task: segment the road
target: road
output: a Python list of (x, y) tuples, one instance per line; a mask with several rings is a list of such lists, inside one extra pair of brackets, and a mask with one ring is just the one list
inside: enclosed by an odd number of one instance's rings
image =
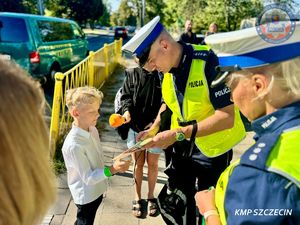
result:
[[(89, 41), (88, 49), (91, 51), (96, 51), (101, 48), (102, 48), (105, 43), (107, 43), (108, 44), (113, 42), (114, 40), (114, 36), (112, 35), (104, 35), (88, 34), (87, 37), (88, 43)], [(126, 43), (129, 39), (125, 40), (123, 40), (123, 44)]]
[(89, 34), (91, 35), (87, 35), (87, 39), (89, 43), (88, 48), (91, 51), (96, 51), (101, 48), (102, 48), (105, 43), (107, 43), (108, 44), (113, 42), (114, 41), (114, 37), (109, 35), (95, 35)]

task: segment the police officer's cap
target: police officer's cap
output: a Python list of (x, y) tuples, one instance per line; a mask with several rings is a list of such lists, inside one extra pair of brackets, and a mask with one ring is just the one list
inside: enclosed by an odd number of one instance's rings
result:
[[(225, 81), (225, 78), (232, 72), (237, 71), (242, 69), (253, 68), (270, 64), (295, 58), (300, 56), (300, 23), (296, 22), (293, 27), (286, 27), (286, 29), (291, 29), (287, 35), (291, 34), (287, 39), (279, 43), (275, 43), (268, 40), (268, 36), (264, 37), (257, 27), (254, 27), (237, 31), (216, 34), (209, 36), (205, 39), (205, 43), (210, 46), (219, 58), (220, 65), (217, 69), (219, 74), (215, 80), (213, 81), (211, 86), (214, 87)], [(263, 27), (268, 28), (268, 23)]]
[(151, 46), (163, 30), (163, 25), (159, 22), (161, 17), (157, 16), (144, 26), (122, 47), (122, 51), (126, 51), (129, 52), (138, 58), (140, 66), (143, 66), (146, 62), (148, 58), (150, 52)]

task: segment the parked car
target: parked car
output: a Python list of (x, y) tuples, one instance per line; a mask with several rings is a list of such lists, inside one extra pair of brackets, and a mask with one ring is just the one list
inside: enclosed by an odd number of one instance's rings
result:
[(41, 80), (45, 80), (45, 78), (51, 81), (55, 73), (59, 71), (65, 72), (85, 58), (88, 53), (88, 44), (85, 35), (76, 22), (70, 20), (51, 17), (33, 15), (29, 14), (13, 13), (0, 13), (0, 58), (7, 60), (13, 60), (20, 65), (26, 70), (35, 78)]
[(115, 28), (114, 37), (115, 39), (124, 38), (122, 39), (127, 39), (128, 37), (127, 31), (125, 27), (117, 27)]

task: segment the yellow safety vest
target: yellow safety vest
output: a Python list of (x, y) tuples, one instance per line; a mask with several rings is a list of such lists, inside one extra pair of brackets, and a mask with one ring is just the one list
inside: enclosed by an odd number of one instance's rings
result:
[[(205, 61), (200, 59), (193, 59), (191, 66), (189, 75), (185, 90), (183, 102), (183, 114), (181, 112), (174, 85), (173, 75), (169, 73), (164, 74), (162, 85), (162, 95), (165, 102), (173, 113), (171, 119), (171, 129), (180, 127), (177, 120), (183, 121), (181, 122), (195, 120), (199, 122), (214, 114), (215, 110), (210, 101), (209, 94), (209, 90), (204, 71), (205, 65)], [(196, 138), (195, 143), (202, 153), (208, 157), (216, 157), (228, 151), (245, 137), (246, 132), (238, 110), (235, 106), (235, 112), (234, 125), (232, 128), (221, 131), (205, 136)], [(208, 51), (209, 47), (207, 46), (193, 45), (195, 50)]]
[(217, 183), (215, 191), (215, 199), (216, 207), (217, 207), (221, 222), (222, 225), (226, 225), (226, 217), (224, 205), (225, 200), (225, 196), (227, 188), (229, 178), (232, 173), (233, 169), (238, 165), (240, 160), (237, 160), (237, 161), (233, 163), (229, 166), (226, 169), (220, 176)]

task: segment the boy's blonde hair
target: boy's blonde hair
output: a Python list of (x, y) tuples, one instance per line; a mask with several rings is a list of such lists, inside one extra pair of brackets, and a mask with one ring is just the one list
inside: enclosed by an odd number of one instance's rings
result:
[(43, 118), (43, 112), (44, 96), (39, 83), (35, 81), (18, 66), (14, 64), (0, 60), (0, 156), (0, 225), (36, 225), (40, 223), (48, 209), (55, 200), (55, 178), (52, 170), (50, 166), (49, 133)]
[(90, 87), (84, 86), (86, 87), (80, 87), (68, 90), (66, 94), (66, 104), (69, 110), (74, 107), (77, 108), (79, 105), (84, 104), (91, 104), (95, 102), (95, 101), (99, 101), (101, 104), (103, 97), (103, 93), (95, 88), (94, 87)]

